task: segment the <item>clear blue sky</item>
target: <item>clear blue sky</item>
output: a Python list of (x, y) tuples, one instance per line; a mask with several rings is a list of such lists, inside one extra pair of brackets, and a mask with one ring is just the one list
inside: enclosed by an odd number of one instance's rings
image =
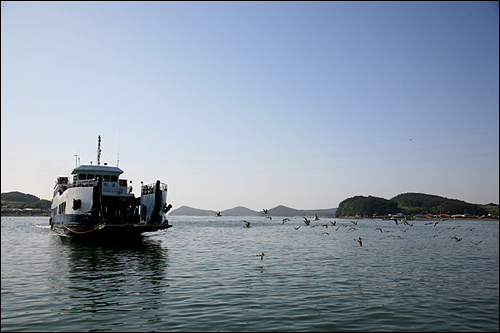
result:
[(169, 185), (169, 201), (177, 208), (184, 205), (202, 209), (224, 210), (240, 205), (256, 210), (283, 205), (299, 209), (336, 208), (342, 200), (359, 194), (388, 198), (405, 192), (422, 192), (475, 203), (499, 203), (499, 3), (493, 2), (142, 2), (1, 2), (1, 192), (19, 191), (50, 200), (56, 177), (69, 175), (79, 154), (81, 165), (96, 161), (97, 135), (102, 135), (102, 162), (117, 165), (124, 170), (123, 177), (132, 180), (136, 195), (141, 181), (149, 183), (159, 179)]

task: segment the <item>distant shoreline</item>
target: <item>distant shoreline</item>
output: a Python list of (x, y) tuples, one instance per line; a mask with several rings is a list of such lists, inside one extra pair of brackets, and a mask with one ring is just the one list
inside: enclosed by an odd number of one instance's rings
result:
[(32, 212), (32, 213), (13, 211), (15, 212), (6, 211), (2, 211), (1, 214), (1, 216), (43, 216), (50, 217), (50, 211), (36, 212)]
[[(445, 218), (433, 217), (410, 218), (409, 220), (415, 221), (416, 220), (435, 220), (437, 219), (458, 221), (463, 220), (471, 220), (494, 221), (499, 222), (499, 218), (485, 217), (478, 217), (469, 216), (465, 217), (459, 217), (455, 218), (449, 217)], [(0, 216), (31, 216), (38, 217), (42, 216), (46, 217), (50, 217), (50, 211), (36, 211), (29, 213), (22, 211), (2, 211)], [(368, 217), (350, 216), (352, 217), (346, 216), (348, 217), (319, 217), (322, 219), (353, 219), (357, 220), (364, 219), (368, 219), (389, 221), (393, 220), (391, 218), (378, 216), (369, 218)], [(186, 216), (199, 216), (197, 215), (170, 215), (175, 217)], [(226, 216), (229, 217), (238, 217), (236, 216)], [(245, 217), (246, 215), (241, 215), (241, 217)], [(298, 218), (302, 216), (300, 216), (293, 216)], [(255, 215), (247, 215), (249, 216), (253, 216)]]

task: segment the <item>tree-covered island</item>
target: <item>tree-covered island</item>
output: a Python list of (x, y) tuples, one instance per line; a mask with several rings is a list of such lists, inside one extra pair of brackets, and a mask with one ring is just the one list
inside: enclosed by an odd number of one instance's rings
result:
[(499, 208), (498, 204), (475, 204), (455, 199), (451, 199), (439, 196), (420, 193), (404, 193), (389, 199), (371, 196), (356, 196), (343, 200), (339, 205), (336, 212), (336, 217), (371, 217), (376, 216), (380, 217), (400, 214), (406, 216), (425, 215), (429, 215), (445, 217), (459, 216), (466, 217), (489, 217), (498, 218), (499, 214)]

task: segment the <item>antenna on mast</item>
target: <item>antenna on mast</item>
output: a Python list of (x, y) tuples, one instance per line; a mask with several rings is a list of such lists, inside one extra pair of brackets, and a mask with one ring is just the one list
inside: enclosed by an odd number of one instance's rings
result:
[(101, 150), (100, 148), (101, 138), (102, 137), (98, 136), (98, 142), (97, 157), (97, 165), (100, 166), (100, 158)]
[(120, 126), (119, 124), (119, 128), (118, 141), (118, 145), (117, 160), (117, 168), (119, 165), (119, 152), (120, 136)]
[(75, 168), (79, 167), (78, 166), (78, 155), (77, 154), (73, 155), (75, 156)]

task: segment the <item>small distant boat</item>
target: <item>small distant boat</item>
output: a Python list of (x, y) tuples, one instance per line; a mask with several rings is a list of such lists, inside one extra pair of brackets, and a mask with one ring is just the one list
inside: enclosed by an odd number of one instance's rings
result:
[(66, 177), (58, 177), (54, 189), (51, 207), (51, 216), (49, 222), (52, 229), (62, 234), (67, 235), (95, 238), (103, 238), (109, 241), (138, 236), (145, 232), (152, 232), (173, 227), (168, 222), (166, 214), (173, 206), (166, 203), (167, 197), (167, 185), (157, 180), (156, 183), (145, 185), (141, 183), (141, 196), (136, 198), (132, 191), (132, 186), (128, 186), (126, 179), (119, 179), (123, 172), (120, 168), (106, 165), (100, 165), (100, 143), (102, 139), (98, 136), (97, 165), (84, 165), (76, 166), (72, 173), (71, 181)]

